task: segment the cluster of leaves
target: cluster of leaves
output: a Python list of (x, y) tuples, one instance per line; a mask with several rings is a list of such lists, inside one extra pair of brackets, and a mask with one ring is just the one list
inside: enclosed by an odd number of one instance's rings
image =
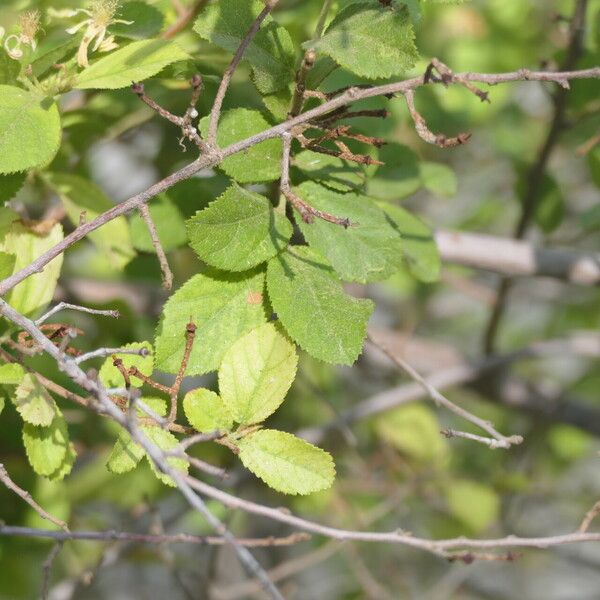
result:
[[(159, 371), (176, 373), (183, 357), (185, 325), (191, 317), (200, 331), (186, 373), (193, 376), (219, 370), (221, 398), (208, 391), (196, 390), (183, 401), (188, 419), (197, 430), (220, 429), (245, 465), (277, 490), (301, 494), (328, 486), (333, 479), (333, 465), (327, 454), (288, 434), (257, 428), (280, 404), (294, 376), (297, 361), (293, 343), (323, 362), (352, 365), (360, 353), (374, 303), (347, 295), (341, 281), (364, 283), (383, 280), (406, 267), (420, 280), (433, 281), (438, 277), (439, 259), (430, 229), (405, 209), (389, 203), (390, 180), (396, 180), (393, 193), (403, 198), (423, 185), (435, 188), (436, 164), (419, 162), (407, 147), (396, 145), (383, 150), (388, 162), (377, 170), (306, 150), (293, 157), (293, 181), (297, 192), (314, 208), (351, 221), (349, 229), (319, 219), (309, 224), (248, 184), (276, 182), (281, 176), (282, 142), (274, 138), (224, 160), (218, 168), (228, 180), (223, 193), (183, 223), (183, 216), (170, 195), (162, 195), (150, 207), (166, 251), (188, 243), (207, 267), (182, 285), (166, 302), (156, 335), (154, 362)], [(163, 27), (161, 11), (139, 0), (124, 3), (116, 15), (113, 2), (93, 2), (79, 33), (70, 39), (56, 29), (17, 61), (3, 56), (0, 91), (0, 170), (4, 201), (14, 196), (32, 169), (44, 189), (60, 198), (70, 222), (76, 227), (83, 211), (89, 221), (113, 205), (100, 188), (79, 173), (65, 172), (59, 153), (62, 128), (67, 132), (90, 115), (83, 111), (79, 118), (59, 110), (61, 96), (72, 90), (115, 90), (156, 75), (169, 65), (182, 76), (195, 67), (193, 57), (174, 42), (155, 37)], [(417, 59), (412, 25), (418, 20), (418, 5), (370, 0), (342, 5), (321, 38), (310, 43), (319, 55), (311, 85), (315, 88), (340, 66), (360, 77), (377, 78), (403, 74)], [(269, 112), (240, 108), (224, 111), (219, 122), (218, 143), (223, 147), (267, 129), (273, 117), (285, 116), (292, 96), (298, 53), (287, 30), (269, 16), (243, 56), (252, 69), (252, 79)], [(74, 458), (62, 416), (47, 392), (26, 372), (12, 395), (25, 422), (24, 436), (28, 457), (37, 473), (59, 477), (67, 473)], [(235, 52), (263, 5), (257, 0), (223, 0), (208, 6), (192, 27), (200, 37), (230, 53)], [(112, 270), (123, 270), (139, 251), (153, 250), (140, 219), (119, 217), (89, 236), (91, 241)], [(5, 276), (20, 269), (62, 237), (60, 224), (45, 232), (30, 232), (16, 214), (7, 209), (2, 259)], [(20, 312), (33, 316), (51, 300), (61, 264), (59, 257), (41, 274), (30, 277), (12, 291), (8, 300)], [(110, 54), (97, 59), (91, 52), (85, 26), (97, 25), (100, 8), (113, 10), (104, 33), (111, 36)], [(108, 464), (114, 472), (133, 469), (143, 452), (122, 435)], [(157, 426), (143, 429), (162, 449), (173, 449), (178, 438)], [(108, 365), (99, 372), (106, 385), (118, 386)], [(144, 398), (159, 415), (167, 410), (161, 400)], [(201, 411), (221, 416), (199, 427)], [(33, 422), (29, 413), (45, 413), (44, 421)], [(138, 368), (153, 369), (151, 359), (143, 359)], [(208, 128), (207, 117), (197, 124), (202, 135)], [(64, 14), (49, 15), (48, 25), (53, 25)], [(274, 311), (279, 327), (266, 323)], [(182, 468), (186, 461), (173, 458), (174, 464)], [(26, 400), (32, 411), (21, 410)]]

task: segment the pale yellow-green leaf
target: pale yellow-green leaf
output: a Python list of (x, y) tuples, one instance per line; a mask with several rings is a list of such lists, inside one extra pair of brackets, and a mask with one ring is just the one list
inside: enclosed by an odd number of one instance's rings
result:
[(16, 389), (13, 400), (17, 410), (25, 422), (29, 423), (33, 425), (50, 426), (53, 420), (58, 414), (58, 409), (54, 400), (46, 389), (40, 383), (36, 376), (28, 372)]
[[(148, 351), (148, 355), (144, 356), (132, 354), (117, 354), (116, 356), (122, 360), (124, 368), (128, 370), (132, 367), (137, 367), (142, 374), (149, 376), (152, 374), (154, 366), (153, 360), (152, 347), (149, 342), (135, 342), (122, 347), (129, 349), (140, 349), (144, 348)], [(123, 387), (125, 383), (122, 375), (118, 368), (114, 366), (112, 356), (106, 359), (101, 368), (99, 374), (100, 379), (104, 386), (111, 388), (114, 387)], [(143, 382), (135, 376), (130, 376), (131, 384), (135, 387), (141, 387)]]
[[(149, 439), (161, 449), (166, 451), (171, 450), (179, 444), (179, 440), (170, 432), (156, 426), (145, 426), (140, 428)], [(185, 459), (174, 457), (170, 457), (166, 460), (172, 468), (180, 471), (182, 475), (188, 474), (189, 464)], [(148, 461), (153, 471), (160, 480), (167, 485), (174, 487), (175, 483), (172, 478), (161, 471), (156, 467), (153, 460), (147, 455)]]
[(23, 367), (19, 364), (15, 363), (8, 363), (0, 365), (0, 384), (15, 385), (21, 383), (25, 375), (25, 371)]
[(246, 425), (262, 422), (281, 405), (295, 377), (298, 359), (294, 345), (270, 322), (251, 331), (236, 342), (226, 353), (219, 369), (219, 389), (224, 403), (236, 422)]
[(500, 510), (500, 500), (498, 494), (489, 485), (476, 481), (464, 479), (460, 480), (454, 479), (446, 486), (446, 499), (449, 512), (455, 517), (464, 523), (474, 533), (481, 533), (498, 519)]
[[(63, 261), (63, 254), (60, 254), (44, 267), (42, 272), (33, 274), (13, 288), (6, 298), (7, 302), (16, 310), (25, 315), (31, 315), (48, 304), (52, 300)], [(14, 254), (16, 258), (13, 274), (27, 266), (42, 254), (63, 240), (63, 230), (60, 224), (55, 224), (48, 233), (38, 233), (19, 222), (13, 222), (9, 230), (0, 244), (0, 251)]]
[(333, 483), (335, 476), (335, 467), (331, 456), (323, 450), (291, 434), (275, 430), (263, 429), (244, 437), (239, 443), (240, 452), (239, 456), (243, 464), (268, 485), (279, 492), (304, 495), (329, 488)]
[(50, 476), (58, 470), (63, 464), (63, 460), (69, 451), (70, 445), (66, 423), (62, 416), (57, 416), (49, 427), (36, 426), (26, 422), (23, 427), (23, 441), (29, 462), (36, 473), (40, 475)]
[(116, 441), (107, 461), (107, 467), (109, 471), (118, 474), (126, 473), (134, 469), (143, 457), (145, 453), (143, 448), (133, 441), (129, 433), (122, 431)]
[(183, 400), (183, 408), (188, 421), (198, 432), (209, 433), (218, 430), (229, 431), (233, 425), (233, 419), (219, 395), (205, 388), (197, 388), (187, 393)]

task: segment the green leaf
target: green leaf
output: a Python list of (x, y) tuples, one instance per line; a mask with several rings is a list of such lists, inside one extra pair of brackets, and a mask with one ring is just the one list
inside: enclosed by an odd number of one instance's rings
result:
[(379, 206), (383, 209), (401, 236), (403, 257), (411, 273), (418, 279), (425, 282), (433, 282), (439, 279), (441, 268), (441, 261), (438, 249), (431, 229), (424, 223), (412, 214), (401, 207), (380, 201)]
[[(240, 183), (249, 183), (278, 180), (281, 174), (282, 145), (280, 139), (269, 139), (234, 155), (225, 158), (219, 166), (226, 174)], [(258, 111), (240, 108), (223, 112), (220, 118), (217, 135), (218, 144), (223, 148), (267, 129), (271, 126)], [(205, 137), (208, 130), (209, 117), (204, 117), (200, 122), (199, 127)]]
[(451, 197), (457, 194), (457, 179), (453, 170), (445, 164), (424, 161), (420, 163), (420, 167), (422, 182), (424, 187), (436, 195), (443, 197)]
[(4, 239), (6, 235), (11, 229), (14, 222), (20, 220), (19, 214), (13, 210), (7, 207), (0, 207), (0, 242)]
[(138, 464), (145, 454), (144, 450), (139, 444), (135, 443), (127, 432), (121, 431), (114, 445), (106, 465), (109, 471), (116, 474), (122, 474), (133, 470)]
[(219, 369), (219, 388), (223, 402), (236, 422), (245, 425), (260, 423), (275, 411), (282, 403), (295, 377), (298, 359), (294, 345), (280, 333), (272, 323), (267, 323), (253, 330), (237, 341), (226, 353)]
[(2, 252), (0, 252), (0, 280), (5, 279), (13, 273), (14, 267), (16, 260), (16, 256), (13, 254)]
[(161, 11), (154, 6), (150, 5), (145, 2), (137, 0), (123, 3), (118, 12), (118, 19), (126, 21), (134, 21), (130, 24), (120, 23), (116, 23), (110, 26), (110, 33), (119, 37), (136, 40), (145, 40), (157, 34), (163, 28), (164, 17)]
[(403, 73), (415, 65), (418, 55), (414, 42), (414, 31), (407, 7), (395, 3), (390, 6), (384, 6), (377, 0), (369, 1), (352, 3), (339, 11), (320, 40), (307, 42), (303, 47), (314, 47), (321, 53), (328, 55), (344, 68), (359, 76), (372, 79), (377, 78), (386, 78)]
[(500, 517), (500, 499), (494, 490), (489, 486), (476, 481), (468, 480), (453, 480), (446, 488), (446, 499), (450, 513), (465, 524), (475, 533), (482, 532), (495, 522)]
[(11, 385), (15, 385), (20, 384), (23, 379), (25, 375), (25, 371), (23, 367), (19, 364), (15, 363), (8, 363), (0, 365), (0, 384)]
[(579, 221), (582, 228), (586, 230), (592, 230), (600, 228), (600, 202), (591, 207), (587, 210), (582, 213), (579, 217)]
[(59, 113), (56, 103), (50, 98), (12, 86), (0, 85), (0, 173), (12, 173), (48, 164), (58, 151), (61, 139), (61, 129)]
[(318, 218), (309, 224), (297, 219), (303, 234), (308, 243), (321, 254), (326, 257), (342, 279), (363, 283), (385, 279), (398, 270), (402, 263), (402, 241), (398, 232), (389, 222), (384, 212), (368, 197), (351, 193), (338, 193), (312, 182), (306, 182), (297, 188), (297, 193), (313, 207), (341, 218), (348, 218), (352, 224), (348, 229)]
[(447, 455), (447, 445), (440, 433), (440, 425), (434, 413), (427, 407), (421, 404), (413, 403), (395, 409), (378, 417), (375, 424), (377, 432), (384, 440), (391, 444), (404, 454), (418, 463), (433, 463), (442, 464)]
[(59, 412), (54, 400), (33, 374), (26, 373), (16, 389), (13, 401), (19, 413), (24, 421), (33, 425), (46, 426), (50, 426), (54, 418), (58, 416)]
[(0, 175), (0, 202), (2, 203), (12, 199), (21, 189), (25, 183), (26, 173), (21, 172), (19, 173), (15, 173), (4, 175)]
[[(148, 204), (149, 211), (156, 228), (163, 249), (168, 252), (186, 244), (187, 236), (184, 218), (178, 207), (167, 195), (162, 194)], [(146, 252), (155, 252), (147, 226), (137, 212), (131, 219), (130, 224), (133, 246), (138, 250)]]
[[(152, 352), (152, 345), (148, 342), (135, 342), (123, 346), (123, 348), (132, 349), (137, 349), (146, 348), (148, 351), (148, 355), (144, 356), (132, 354), (116, 354), (123, 362), (123, 366), (127, 370), (134, 366), (138, 368), (140, 372), (147, 376), (151, 376), (154, 368), (154, 362)], [(119, 369), (113, 365), (113, 357), (108, 357), (103, 364), (100, 370), (99, 375), (100, 380), (105, 387), (111, 388), (124, 386), (124, 381)], [(141, 387), (144, 383), (137, 378), (132, 376), (131, 381), (132, 386), (137, 387)]]
[(149, 39), (132, 43), (102, 58), (81, 72), (76, 79), (74, 87), (81, 89), (116, 89), (130, 86), (133, 81), (138, 82), (148, 78), (158, 73), (166, 66), (174, 62), (191, 59), (189, 55), (185, 52), (174, 42), (160, 39)]
[[(6, 299), (11, 306), (23, 314), (29, 315), (44, 307), (52, 300), (63, 261), (63, 255), (61, 254), (44, 267), (43, 271), (30, 276), (13, 288)], [(47, 234), (39, 234), (28, 228), (19, 222), (13, 222), (8, 232), (0, 243), (0, 250), (16, 256), (13, 274), (27, 266), (47, 250), (53, 247), (63, 239), (63, 230), (60, 224), (55, 224)]]
[(45, 476), (50, 476), (60, 468), (67, 453), (70, 445), (66, 423), (62, 416), (58, 416), (53, 420), (51, 425), (47, 427), (36, 426), (26, 422), (23, 427), (23, 441), (29, 462), (36, 473)]
[[(155, 444), (162, 450), (166, 451), (171, 450), (178, 446), (179, 441), (172, 433), (157, 426), (145, 426), (140, 428), (151, 441)], [(153, 460), (148, 456), (147, 457), (150, 465), (156, 477), (168, 486), (175, 487), (175, 483), (170, 476), (165, 474), (156, 467)], [(180, 471), (186, 475), (189, 469), (189, 464), (185, 459), (173, 457), (168, 457), (167, 462), (172, 468)]]
[(16, 83), (18, 75), (19, 75), (21, 66), (19, 62), (10, 58), (3, 48), (0, 51), (0, 85), (10, 85)]
[(361, 190), (365, 187), (366, 173), (363, 166), (332, 156), (306, 150), (299, 153), (293, 157), (292, 165), (302, 170), (307, 177), (324, 185), (331, 188), (342, 191), (357, 190)]
[(71, 36), (66, 41), (63, 37), (51, 39), (51, 38), (42, 40), (31, 58), (31, 66), (32, 74), (38, 78), (43, 75), (54, 65), (61, 62), (66, 62), (65, 57), (70, 51), (75, 51), (80, 41), (75, 36)]
[(293, 247), (269, 261), (267, 273), (267, 286), (270, 299), (278, 317), (293, 340), (314, 357), (329, 363), (352, 364), (361, 352), (368, 320), (373, 310), (373, 304), (370, 300), (356, 299), (349, 296), (344, 292), (341, 283), (332, 270), (314, 251), (307, 247)]
[(63, 480), (71, 471), (77, 456), (73, 443), (69, 442), (64, 456), (58, 467), (46, 477), (51, 481), (55, 482)]
[[(53, 173), (45, 175), (46, 180), (54, 188), (60, 197), (70, 220), (75, 226), (79, 225), (81, 213), (85, 212), (86, 221), (90, 221), (114, 206), (101, 189), (93, 183), (79, 176), (65, 173)], [(96, 246), (106, 257), (113, 268), (121, 271), (131, 260), (135, 255), (133, 248), (128, 224), (126, 218), (122, 216), (113, 219), (97, 230), (92, 232), (88, 236)]]
[(217, 268), (233, 271), (245, 271), (267, 260), (285, 248), (293, 232), (292, 225), (286, 217), (276, 212), (268, 199), (261, 195), (244, 189), (235, 184), (205, 209), (196, 213), (188, 222), (188, 233), (191, 246), (203, 261)]
[(183, 408), (188, 421), (198, 432), (208, 433), (219, 430), (228, 431), (233, 427), (233, 420), (231, 415), (228, 411), (219, 395), (205, 388), (197, 388), (187, 393), (183, 400)]
[(379, 150), (379, 159), (385, 164), (378, 167), (373, 177), (367, 183), (367, 191), (369, 195), (382, 199), (396, 200), (404, 198), (413, 194), (420, 189), (422, 182), (418, 157), (409, 147), (399, 144), (394, 143), (386, 145)]
[(191, 375), (203, 374), (217, 369), (227, 349), (242, 335), (266, 321), (262, 298), (264, 283), (264, 273), (254, 271), (238, 275), (219, 273), (209, 273), (196, 275), (187, 281), (165, 304), (156, 337), (156, 367), (170, 373), (177, 373), (183, 357), (186, 326), (190, 319), (197, 325), (196, 339), (191, 354), (186, 374)]
[(291, 434), (275, 430), (263, 429), (244, 437), (239, 443), (240, 459), (245, 466), (272, 488), (282, 493), (304, 495), (330, 488), (335, 478), (335, 467), (330, 454)]
[[(262, 95), (274, 92), (284, 87), (294, 79), (295, 54), (294, 45), (288, 32), (268, 15), (259, 30), (245, 50), (243, 58), (251, 64), (255, 83)], [(194, 24), (194, 31), (207, 40), (233, 54), (239, 47), (257, 16), (264, 7), (264, 3), (256, 0), (222, 0), (203, 11)]]

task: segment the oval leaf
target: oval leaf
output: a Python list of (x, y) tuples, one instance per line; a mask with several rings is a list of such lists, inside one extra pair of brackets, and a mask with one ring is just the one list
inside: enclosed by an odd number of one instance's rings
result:
[(23, 429), (23, 441), (29, 462), (36, 473), (40, 475), (50, 476), (58, 470), (61, 466), (70, 446), (67, 428), (63, 416), (56, 417), (48, 428), (25, 423)]
[(33, 374), (29, 373), (24, 376), (22, 381), (15, 390), (14, 403), (19, 413), (24, 421), (33, 425), (49, 426), (58, 414), (58, 409), (54, 400)]
[(330, 488), (335, 477), (335, 467), (331, 456), (326, 452), (291, 434), (275, 430), (264, 429), (253, 433), (239, 441), (240, 452), (239, 457), (244, 465), (273, 489), (283, 493), (304, 495)]
[(60, 118), (56, 103), (50, 98), (12, 86), (0, 85), (0, 173), (12, 173), (47, 164), (52, 160), (59, 148), (61, 136)]
[(199, 212), (188, 221), (188, 233), (191, 246), (202, 260), (215, 267), (232, 271), (241, 271), (249, 269), (271, 258), (286, 246), (292, 234), (292, 226), (288, 219), (275, 211), (270, 201), (264, 196), (244, 189), (235, 184), (207, 208)]
[(295, 377), (298, 359), (294, 346), (279, 332), (273, 324), (268, 323), (250, 332), (236, 342), (225, 354), (219, 370), (219, 388), (224, 404), (237, 422), (246, 425), (258, 423), (264, 420), (280, 406)]
[(331, 268), (312, 249), (305, 247), (289, 248), (268, 263), (267, 284), (270, 301), (279, 318), (292, 339), (313, 356), (326, 362), (351, 365), (361, 352), (368, 320), (373, 310), (373, 303), (369, 300), (357, 299), (347, 295)]
[(183, 400), (183, 408), (188, 421), (198, 432), (208, 433), (220, 430), (229, 431), (233, 425), (233, 420), (219, 395), (205, 388), (197, 388), (187, 393)]

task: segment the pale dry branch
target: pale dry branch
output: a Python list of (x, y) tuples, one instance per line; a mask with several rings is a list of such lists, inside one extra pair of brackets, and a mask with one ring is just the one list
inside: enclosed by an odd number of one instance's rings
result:
[(72, 304), (65, 302), (60, 302), (35, 321), (35, 324), (39, 326), (55, 314), (63, 310), (72, 310), (88, 314), (106, 316), (117, 318), (121, 315), (118, 310), (101, 310), (93, 309), (82, 306)]
[(378, 340), (369, 332), (367, 338), (371, 344), (380, 350), (397, 366), (404, 371), (424, 389), (429, 397), (438, 405), (444, 406), (448, 410), (465, 420), (475, 425), (490, 435), (492, 439), (478, 436), (471, 436), (469, 439), (483, 443), (492, 449), (499, 448), (508, 449), (513, 445), (517, 445), (523, 442), (522, 436), (516, 435), (507, 437), (498, 432), (491, 423), (480, 418), (449, 400), (448, 398), (439, 392), (435, 386), (425, 379), (403, 358), (396, 353), (389, 350), (385, 344)]

